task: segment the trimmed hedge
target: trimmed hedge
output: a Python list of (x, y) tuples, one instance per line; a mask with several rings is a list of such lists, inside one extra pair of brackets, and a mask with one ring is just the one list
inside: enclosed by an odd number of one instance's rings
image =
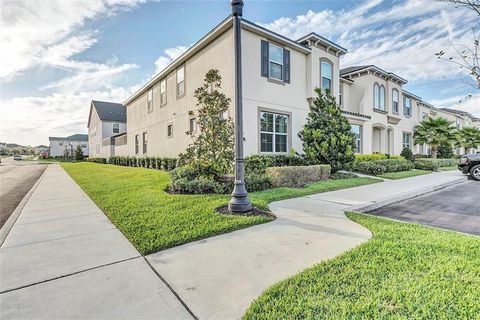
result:
[(449, 167), (457, 165), (458, 161), (455, 159), (445, 159), (423, 158), (419, 158), (421, 159), (416, 159), (414, 163), (416, 169), (427, 170), (437, 171), (442, 167)]
[(378, 154), (356, 154), (355, 157), (355, 162), (364, 162), (371, 161), (384, 160), (391, 159), (400, 160), (404, 160), (406, 159), (402, 156), (398, 155)]
[(411, 161), (398, 159), (387, 159), (383, 160), (377, 160), (371, 161), (359, 162), (354, 165), (354, 170), (360, 172), (368, 174), (379, 175), (388, 172), (394, 172), (407, 171), (413, 169), (415, 165)]
[(306, 166), (314, 163), (310, 163), (306, 159), (300, 156), (296, 155), (253, 155), (245, 158), (245, 168), (246, 172), (264, 173), (267, 168), (272, 167), (295, 166)]
[(108, 159), (108, 163), (116, 165), (134, 167), (141, 167), (161, 170), (170, 171), (177, 167), (177, 159), (173, 158), (157, 157), (145, 157), (123, 156), (113, 156)]
[(331, 171), (331, 167), (328, 165), (313, 165), (309, 166), (294, 166), (272, 167), (266, 169), (266, 175), (269, 177), (273, 187), (302, 187), (309, 183), (328, 179), (330, 175)]
[(87, 158), (86, 157), (86, 161), (91, 162), (105, 164), (107, 163), (107, 159), (105, 158), (100, 157), (94, 158), (89, 158), (91, 157)]

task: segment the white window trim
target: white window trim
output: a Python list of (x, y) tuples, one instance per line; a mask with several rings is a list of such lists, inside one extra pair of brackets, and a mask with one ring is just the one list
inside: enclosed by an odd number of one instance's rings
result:
[(154, 111), (153, 110), (153, 87), (147, 90), (147, 108), (148, 112)]
[[(166, 78), (165, 78), (160, 81), (160, 106), (162, 106), (166, 104), (167, 102), (167, 83)], [(162, 92), (162, 86), (163, 82), (165, 85), (165, 91), (163, 92), (165, 95), (165, 99), (163, 99)]]
[[(260, 154), (287, 154), (291, 151), (291, 113), (279, 111), (280, 110), (274, 110), (270, 109), (260, 108), (258, 111), (258, 149)], [(261, 113), (269, 113), (274, 115), (273, 120), (273, 132), (265, 131), (261, 130)], [(275, 132), (275, 116), (278, 115), (287, 116), (287, 133), (279, 133)], [(268, 134), (272, 134), (272, 151), (261, 151), (261, 133)], [(286, 152), (278, 152), (274, 149), (276, 148), (275, 143), (275, 135), (281, 135), (286, 136)]]
[[(396, 114), (399, 114), (399, 110), (400, 106), (399, 97), (400, 97), (399, 90), (398, 91), (395, 87), (393, 90), (392, 88), (392, 112)], [(395, 110), (395, 101), (397, 104), (397, 110)], [(396, 94), (396, 101), (395, 98), (395, 92)]]
[[(177, 98), (181, 98), (181, 97), (185, 96), (186, 89), (185, 80), (186, 76), (185, 78), (186, 71), (185, 73), (185, 64), (183, 64), (183, 65), (177, 68), (176, 71), (176, 94)], [(179, 74), (179, 70), (183, 70), (183, 80), (179, 82), (178, 76)], [(183, 83), (183, 93), (181, 94), (179, 94), (179, 84), (180, 84)]]
[(323, 91), (323, 78), (324, 78), (322, 70), (322, 63), (326, 63), (330, 65), (331, 71), (330, 78), (326, 77), (324, 77), (330, 80), (330, 87), (329, 89), (332, 94), (333, 94), (334, 91), (333, 88), (334, 87), (333, 82), (334, 74), (333, 76), (334, 70), (334, 66), (332, 62), (329, 59), (325, 58), (321, 58), (320, 61), (320, 87)]
[[(269, 78), (278, 81), (284, 81), (284, 75), (283, 56), (283, 50), (285, 49), (281, 47), (270, 42), (268, 42), (269, 47), (268, 50), (268, 57), (269, 65), (268, 63)], [(270, 55), (271, 57), (271, 48), (272, 46), (278, 48), (282, 51), (282, 61), (281, 63), (271, 60)], [(280, 65), (281, 75), (281, 79), (273, 77), (270, 69), (271, 63), (273, 63), (277, 65)]]

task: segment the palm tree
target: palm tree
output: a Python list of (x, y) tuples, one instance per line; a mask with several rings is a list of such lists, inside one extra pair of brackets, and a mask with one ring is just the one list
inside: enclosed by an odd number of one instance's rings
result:
[(471, 149), (475, 149), (479, 147), (480, 145), (480, 129), (472, 127), (465, 127), (465, 128), (458, 130), (456, 134), (456, 145), (460, 147), (464, 147), (465, 149), (465, 153), (468, 153)]
[(437, 118), (433, 118), (429, 117), (429, 118), (422, 121), (419, 125), (415, 126), (414, 133), (414, 140), (415, 144), (428, 144), (431, 149), (431, 154), (433, 158), (437, 158), (438, 147), (443, 144), (452, 144), (455, 138), (454, 133), (455, 128), (451, 124), (447, 119), (441, 117)]

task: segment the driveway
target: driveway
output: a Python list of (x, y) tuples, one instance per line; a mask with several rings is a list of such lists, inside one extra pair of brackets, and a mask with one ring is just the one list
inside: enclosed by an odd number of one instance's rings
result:
[(46, 167), (46, 165), (30, 161), (15, 161), (11, 158), (3, 158), (0, 167), (0, 228), (3, 226), (22, 199), (43, 173)]
[(397, 203), (374, 210), (369, 212), (369, 214), (377, 215), (399, 220), (411, 222), (452, 230), (480, 236), (480, 204), (479, 200), (480, 190), (480, 182), (472, 181), (466, 181), (466, 182), (449, 187), (442, 190)]

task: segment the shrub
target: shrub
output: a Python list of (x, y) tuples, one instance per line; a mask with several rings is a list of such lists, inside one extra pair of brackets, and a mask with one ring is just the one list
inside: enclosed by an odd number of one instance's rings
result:
[(414, 157), (411, 149), (412, 148), (406, 147), (401, 151), (400, 155), (405, 159), (410, 161), (414, 161)]
[(358, 162), (362, 162), (371, 161), (388, 159), (388, 156), (385, 154), (356, 154), (355, 157), (355, 161)]
[(80, 161), (84, 159), (84, 156), (83, 151), (80, 145), (77, 145), (76, 149), (75, 150), (75, 160)]
[(264, 173), (268, 167), (296, 166), (304, 166), (316, 163), (310, 163), (304, 158), (300, 156), (296, 155), (253, 155), (245, 158), (245, 169), (248, 174), (253, 172), (258, 173)]
[(192, 180), (185, 178), (178, 179), (172, 182), (170, 186), (170, 191), (174, 193), (187, 194), (198, 194), (221, 193), (225, 193), (225, 186), (218, 182), (204, 178), (200, 177)]
[(454, 152), (451, 144), (449, 143), (444, 143), (438, 146), (438, 151), (437, 158), (445, 159), (449, 159), (454, 157)]
[(107, 163), (107, 159), (106, 158), (98, 157), (96, 158), (89, 158), (85, 159), (89, 162), (91, 162), (105, 164)]
[(424, 158), (420, 158), (422, 159), (417, 159), (414, 164), (416, 169), (426, 170), (437, 171), (440, 169), (438, 168), (444, 167), (455, 166), (458, 162), (454, 159), (442, 159)]
[[(248, 174), (245, 178), (245, 182), (246, 188), (248, 192), (262, 191), (271, 188), (272, 184), (270, 178), (265, 174)], [(232, 189), (231, 189), (226, 192), (230, 192), (233, 188), (233, 183), (232, 185)]]
[(360, 162), (356, 163), (353, 170), (360, 172), (369, 174), (378, 175), (382, 174), (386, 172), (393, 172), (406, 171), (410, 170), (414, 168), (413, 162), (407, 160), (391, 159), (385, 159), (383, 160), (379, 160)]
[(337, 172), (332, 174), (331, 173), (330, 179), (334, 180), (351, 179), (359, 177), (356, 174), (348, 172)]
[(308, 183), (327, 179), (331, 172), (331, 167), (328, 165), (313, 165), (311, 166), (293, 166), (275, 167), (271, 167), (266, 169), (266, 175), (271, 179), (272, 186), (277, 187), (301, 187)]

